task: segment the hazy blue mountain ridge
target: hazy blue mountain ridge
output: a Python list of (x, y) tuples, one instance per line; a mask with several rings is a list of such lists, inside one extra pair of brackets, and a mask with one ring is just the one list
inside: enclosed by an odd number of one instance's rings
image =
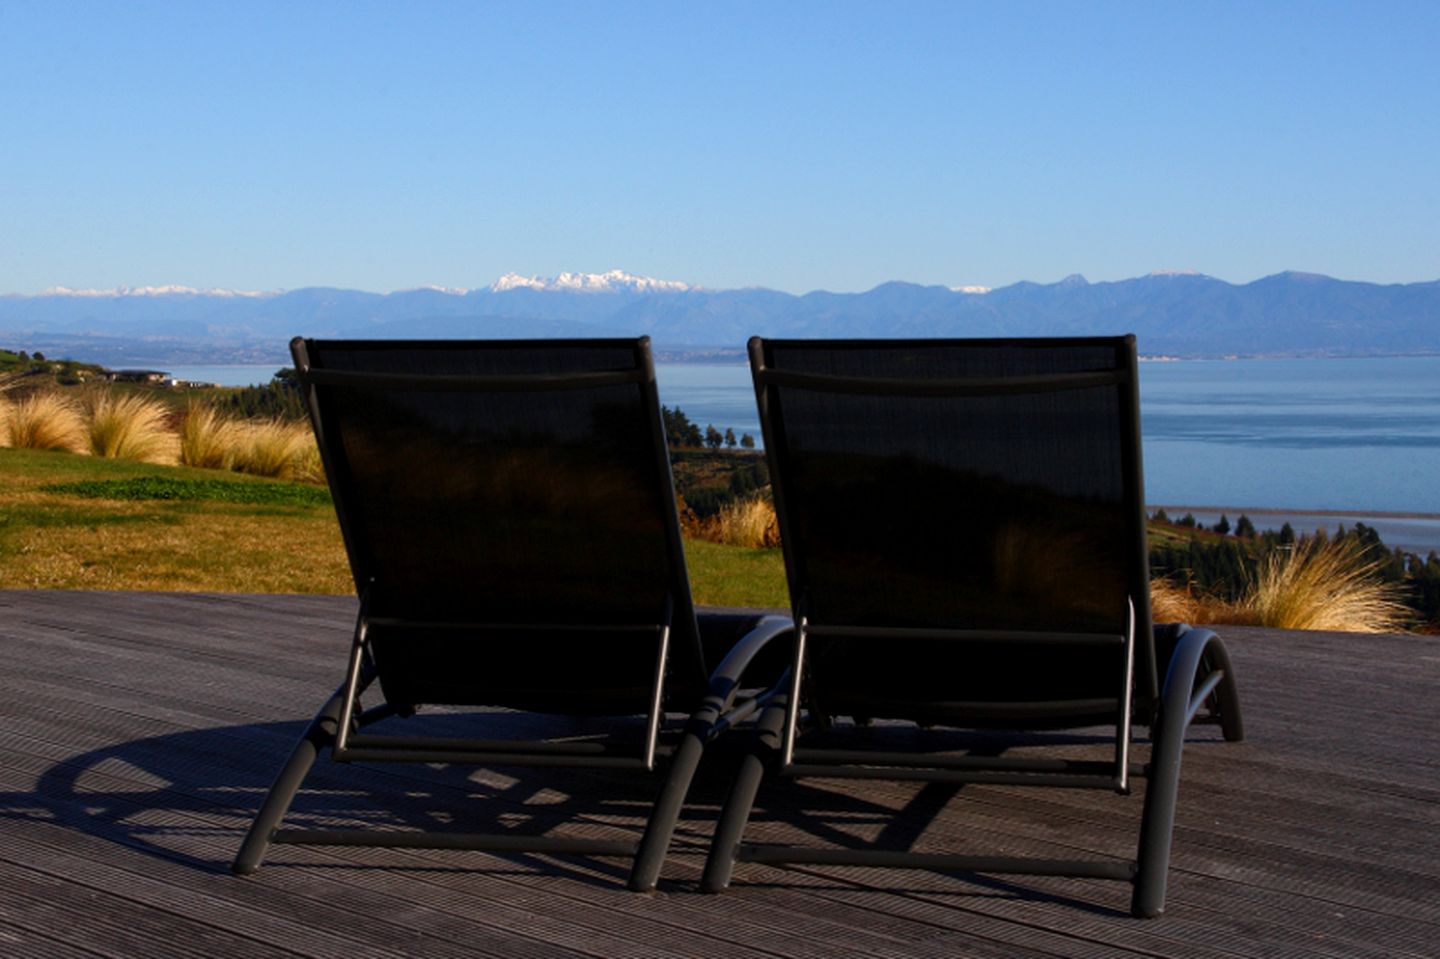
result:
[(1095, 284), (1075, 275), (1051, 284), (1023, 282), (984, 293), (957, 292), (946, 287), (890, 282), (861, 293), (814, 292), (798, 296), (768, 289), (643, 288), (623, 286), (586, 289), (540, 284), (463, 291), (420, 289), (383, 294), (319, 287), (262, 295), (203, 292), (125, 292), (0, 297), (0, 346), (23, 349), (64, 346), (75, 358), (111, 363), (114, 356), (221, 355), (283, 357), (290, 336), (451, 337), (584, 336), (650, 334), (659, 349), (716, 346), (738, 349), (750, 335), (876, 337), (1137, 334), (1142, 353), (1185, 355), (1323, 355), (1440, 352), (1440, 281), (1384, 286), (1289, 271), (1239, 285), (1199, 274), (1160, 274)]

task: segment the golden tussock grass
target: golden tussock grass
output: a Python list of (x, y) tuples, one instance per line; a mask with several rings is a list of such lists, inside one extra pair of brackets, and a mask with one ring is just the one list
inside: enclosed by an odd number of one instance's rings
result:
[(752, 548), (770, 548), (778, 546), (780, 542), (778, 523), (773, 504), (762, 496), (749, 499), (739, 500), (726, 505), (706, 526), (704, 538), (725, 545)]
[(1406, 631), (1412, 614), (1401, 601), (1396, 588), (1378, 577), (1379, 562), (1366, 559), (1356, 542), (1312, 539), (1298, 545), (1291, 551), (1276, 551), (1262, 558), (1258, 572), (1244, 596), (1232, 602), (1196, 591), (1191, 584), (1179, 585), (1165, 578), (1150, 581), (1153, 621), (1262, 626), (1281, 629), (1381, 633)]
[(1181, 585), (1163, 577), (1150, 580), (1150, 593), (1153, 621), (1157, 623), (1183, 622), (1194, 625), (1205, 624), (1246, 624), (1252, 622), (1247, 614), (1235, 603), (1196, 591), (1192, 584)]
[(39, 392), (15, 401), (8, 401), (3, 416), (3, 432), (0, 436), (5, 445), (21, 449), (83, 451), (87, 448), (84, 418), (75, 404), (67, 398), (55, 392)]
[(312, 435), (307, 425), (278, 420), (242, 423), (235, 451), (229, 468), (254, 475), (284, 479), (294, 479), (299, 459), (303, 454)]
[(1357, 543), (1347, 540), (1334, 541), (1314, 539), (1299, 544), (1291, 551), (1275, 551), (1262, 561), (1255, 581), (1238, 610), (1256, 625), (1285, 629), (1361, 632), (1403, 632), (1410, 613), (1400, 601), (1395, 588), (1378, 577), (1379, 562), (1366, 559)]
[(178, 453), (178, 439), (169, 426), (169, 411), (163, 403), (139, 394), (118, 394), (107, 391), (96, 394), (91, 400), (88, 430), (89, 450), (95, 456), (162, 463), (175, 463)]
[(243, 426), (236, 421), (223, 416), (208, 406), (196, 404), (189, 407), (180, 427), (180, 461), (182, 465), (210, 469), (230, 469), (242, 444)]
[(273, 478), (323, 483), (325, 479), (318, 449), (308, 425), (278, 419), (266, 421), (245, 421), (225, 417), (209, 407), (196, 404), (189, 409), (180, 427), (180, 463), (199, 468), (229, 470)]
[(307, 430), (308, 441), (304, 444), (294, 460), (294, 474), (292, 478), (297, 481), (321, 485), (325, 485), (327, 480), (320, 452), (313, 435)]

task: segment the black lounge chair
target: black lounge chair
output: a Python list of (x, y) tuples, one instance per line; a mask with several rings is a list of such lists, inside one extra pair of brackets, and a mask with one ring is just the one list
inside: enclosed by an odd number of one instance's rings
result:
[[(750, 351), (797, 629), (790, 689), (767, 708), (719, 823), (701, 887), (712, 892), (728, 886), (735, 861), (896, 866), (966, 872), (1080, 876), (1130, 881), (1134, 915), (1157, 916), (1163, 908), (1183, 739), (1191, 721), (1217, 722), (1231, 742), (1243, 738), (1235, 681), (1224, 646), (1209, 629), (1151, 626), (1134, 337), (1117, 338), (895, 341), (750, 341)], [(1035, 785), (1130, 791), (1132, 777), (1148, 778), (1136, 861), (1079, 861), (743, 844), (742, 837), (766, 763), (783, 776)], [(1104, 724), (1114, 730), (1113, 758), (1074, 760), (975, 755), (951, 752), (924, 752), (925, 731), (916, 750), (853, 749), (855, 739), (877, 733), (831, 725), (844, 716), (974, 729), (1027, 731), (1008, 740), (1036, 740), (1035, 730), (1070, 730)], [(1148, 764), (1132, 758), (1131, 724), (1148, 725), (1153, 746)], [(802, 706), (826, 748), (811, 747), (799, 733)]]
[[(631, 887), (653, 889), (704, 741), (758, 709), (756, 699), (736, 700), (742, 672), (766, 642), (791, 628), (785, 617), (696, 616), (689, 590), (648, 339), (566, 341), (316, 341), (297, 338), (290, 344), (323, 458), (360, 601), (346, 678), (306, 731), (268, 794), (232, 865), (237, 874), (254, 872), (271, 842), (634, 856)], [(322, 749), (338, 761), (553, 766), (649, 771), (669, 752), (669, 770), (641, 842), (507, 834), (278, 828)], [(491, 707), (569, 715), (648, 717), (633, 727), (632, 742), (478, 740), (366, 732), (376, 720), (413, 714), (420, 705)], [(691, 716), (677, 746), (662, 741), (664, 712), (680, 710)], [(381, 702), (364, 709), (359, 698), (377, 679)]]

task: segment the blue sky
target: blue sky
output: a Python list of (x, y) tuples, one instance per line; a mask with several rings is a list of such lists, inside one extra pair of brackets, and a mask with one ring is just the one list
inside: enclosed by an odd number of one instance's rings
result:
[(0, 292), (34, 293), (51, 286), (181, 285), (263, 290), (325, 285), (383, 291), (431, 284), (473, 288), (511, 270), (527, 275), (617, 269), (714, 287), (861, 290), (890, 279), (950, 285), (1053, 281), (1075, 271), (1102, 281), (1163, 269), (1194, 269), (1239, 283), (1288, 268), (1385, 283), (1440, 279), (1440, 4), (501, 3), (76, 3), (0, 0)]

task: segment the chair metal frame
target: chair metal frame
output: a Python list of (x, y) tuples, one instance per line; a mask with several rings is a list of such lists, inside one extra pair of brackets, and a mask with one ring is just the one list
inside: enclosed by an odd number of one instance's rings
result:
[[(1113, 371), (1026, 376), (920, 380), (804, 373), (770, 367), (767, 345), (827, 348), (926, 347), (938, 341), (769, 341), (752, 337), (749, 348), (797, 628), (788, 689), (764, 711), (719, 820), (702, 881), (702, 890), (716, 892), (728, 887), (736, 861), (902, 867), (983, 873), (1074, 876), (1125, 881), (1133, 885), (1131, 912), (1138, 917), (1157, 917), (1163, 910), (1184, 736), (1191, 722), (1218, 723), (1227, 741), (1243, 740), (1243, 726), (1234, 675), (1225, 647), (1213, 631), (1181, 626), (1161, 684), (1150, 623), (1137, 368), (1134, 336), (1117, 338), (939, 341), (943, 344), (1115, 346), (1122, 360)], [(1125, 635), (954, 629), (873, 628), (813, 623), (787, 510), (787, 444), (777, 387), (829, 392), (941, 397), (990, 396), (1108, 386), (1121, 390), (1126, 504), (1140, 533), (1132, 558)], [(808, 646), (834, 638), (877, 639), (897, 637), (941, 642), (975, 640), (1123, 645), (1123, 675), (1117, 677), (1114, 760), (1109, 762), (808, 748), (797, 745)], [(742, 839), (766, 768), (785, 778), (875, 779), (1105, 789), (1128, 795), (1133, 777), (1148, 778), (1137, 853), (1134, 861), (1049, 859), (941, 854), (871, 849), (822, 849), (749, 844)], [(1131, 759), (1131, 725), (1149, 725), (1153, 749), (1148, 764)], [(1084, 715), (1084, 702), (1031, 704)], [(1012, 728), (1028, 729), (1022, 707)]]
[[(637, 755), (600, 742), (554, 742), (366, 734), (366, 727), (391, 716), (411, 714), (413, 706), (384, 703), (365, 710), (360, 698), (379, 676), (369, 639), (370, 627), (393, 622), (370, 614), (371, 584), (353, 520), (346, 512), (351, 498), (349, 467), (326, 441), (327, 413), (316, 386), (340, 386), (357, 389), (455, 392), (573, 390), (632, 383), (641, 388), (656, 464), (668, 492), (672, 483), (648, 337), (628, 340), (509, 341), (507, 346), (543, 348), (626, 345), (634, 348), (635, 369), (587, 373), (477, 376), (390, 374), (315, 368), (310, 359), (310, 341), (297, 337), (290, 344), (323, 460), (360, 600), (345, 679), (310, 723), (272, 785), (231, 866), (238, 875), (256, 871), (271, 844), (349, 845), (634, 857), (628, 885), (638, 891), (653, 889), (705, 745), (734, 725), (759, 713), (779, 691), (778, 687), (741, 697), (744, 670), (764, 646), (794, 628), (787, 617), (760, 615), (709, 676), (707, 688), (673, 746), (660, 743), (673, 622), (677, 615), (694, 616), (678, 522), (672, 507), (663, 518), (671, 581), (663, 622), (633, 626), (564, 624), (564, 630), (577, 633), (654, 632), (656, 651), (643, 744)], [(483, 833), (280, 828), (291, 804), (322, 751), (338, 762), (452, 763), (654, 771), (659, 757), (669, 757), (668, 768), (641, 840), (632, 841)], [(534, 623), (427, 622), (406, 627), (483, 633), (511, 633), (556, 628)], [(403, 348), (407, 341), (343, 345)], [(478, 344), (449, 343), (459, 350)], [(428, 348), (444, 348), (446, 343), (426, 343)]]

